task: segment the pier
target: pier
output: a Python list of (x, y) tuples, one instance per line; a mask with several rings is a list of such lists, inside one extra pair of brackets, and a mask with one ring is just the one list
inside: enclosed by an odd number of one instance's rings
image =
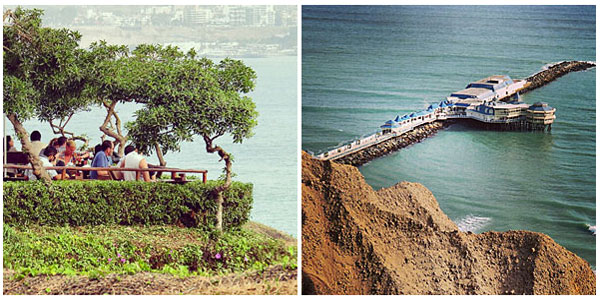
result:
[(543, 102), (537, 102), (532, 105), (527, 104), (520, 101), (520, 95), (543, 86), (570, 72), (585, 70), (595, 66), (595, 62), (575, 61), (564, 61), (550, 66), (522, 80), (513, 80), (507, 75), (494, 75), (468, 84), (465, 89), (453, 93), (443, 101), (430, 105), (427, 109), (402, 116), (387, 121), (380, 127), (380, 131), (315, 156), (319, 160), (333, 160), (337, 162), (359, 166), (375, 158), (383, 156), (420, 141), (425, 138), (433, 135), (439, 130), (454, 122), (464, 121), (473, 123), (483, 128), (494, 130), (509, 130), (550, 131), (555, 117), (555, 109)]

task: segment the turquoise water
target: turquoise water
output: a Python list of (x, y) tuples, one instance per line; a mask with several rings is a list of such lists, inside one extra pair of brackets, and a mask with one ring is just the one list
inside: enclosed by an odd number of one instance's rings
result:
[[(544, 65), (565, 60), (596, 60), (595, 7), (557, 6), (447, 6), (425, 7), (382, 6), (308, 7), (303, 8), (302, 115), (302, 149), (316, 153), (374, 131), (388, 119), (423, 108), (465, 87), (468, 82), (496, 74), (506, 74), (514, 78), (524, 78), (540, 70)], [(557, 109), (557, 118), (550, 133), (508, 132), (485, 131), (457, 124), (420, 143), (364, 165), (360, 169), (368, 183), (377, 189), (403, 181), (421, 182), (432, 191), (444, 212), (464, 230), (482, 231), (530, 230), (544, 233), (588, 261), (595, 268), (596, 239), (587, 229), (586, 224), (596, 225), (596, 127), (596, 68), (587, 71), (569, 74), (546, 86), (522, 96), (525, 102), (545, 101)]]
[[(233, 180), (254, 183), (254, 204), (251, 214), (251, 219), (273, 227), (293, 235), (297, 236), (297, 61), (297, 57), (272, 57), (268, 58), (244, 58), (244, 62), (257, 72), (257, 82), (255, 91), (250, 94), (256, 104), (259, 115), (255, 135), (240, 144), (233, 144), (228, 136), (219, 138), (216, 143), (234, 155), (233, 172), (238, 175)], [(201, 138), (196, 138), (195, 142), (182, 144), (180, 153), (169, 153), (164, 157), (169, 167), (208, 169), (208, 179), (217, 179), (221, 174), (224, 163), (220, 162), (217, 154), (206, 154), (204, 143)], [(67, 126), (67, 130), (86, 134), (90, 137), (92, 146), (100, 142), (101, 132), (97, 129), (102, 123), (105, 116), (105, 109), (95, 108), (88, 112), (83, 112), (75, 116)], [(42, 141), (47, 142), (52, 134), (50, 127), (35, 120), (31, 120), (23, 123), (28, 131), (39, 130), (42, 135)], [(138, 108), (134, 104), (118, 104), (117, 110), (123, 122), (132, 120), (133, 112)], [(158, 164), (158, 160), (154, 154), (147, 160), (151, 163)], [(8, 134), (15, 134), (9, 122), (7, 123)], [(21, 145), (17, 143), (17, 148), (21, 149)]]

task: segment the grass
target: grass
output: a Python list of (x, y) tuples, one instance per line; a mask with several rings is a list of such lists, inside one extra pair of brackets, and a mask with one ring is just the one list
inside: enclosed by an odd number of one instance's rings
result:
[(69, 227), (31, 226), (22, 227), (4, 224), (3, 234), (4, 240), (3, 256), (4, 260), (4, 268), (14, 270), (14, 279), (39, 275), (84, 275), (94, 278), (102, 277), (108, 274), (134, 274), (140, 272), (154, 272), (171, 274), (181, 277), (196, 275), (208, 276), (223, 275), (250, 270), (262, 271), (268, 267), (279, 265), (287, 269), (297, 269), (297, 247), (291, 243), (260, 233), (246, 227), (225, 232), (221, 235), (192, 228), (181, 228), (173, 226), (126, 226), (112, 225)]

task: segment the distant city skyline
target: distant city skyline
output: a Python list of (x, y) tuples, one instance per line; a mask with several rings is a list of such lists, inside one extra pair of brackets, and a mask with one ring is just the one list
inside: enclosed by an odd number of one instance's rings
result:
[[(43, 25), (55, 28), (67, 28), (78, 31), (82, 34), (81, 46), (86, 47), (94, 41), (105, 40), (111, 44), (122, 44), (133, 47), (143, 43), (173, 44), (185, 50), (194, 47), (201, 56), (231, 56), (235, 57), (297, 55), (297, 6), (262, 5), (252, 6), (197, 5), (177, 6), (109, 6), (89, 5), (75, 6), (59, 5), (55, 6), (39, 5), (23, 5), (22, 8), (36, 8), (44, 10)], [(5, 6), (4, 10), (13, 9), (17, 6)]]

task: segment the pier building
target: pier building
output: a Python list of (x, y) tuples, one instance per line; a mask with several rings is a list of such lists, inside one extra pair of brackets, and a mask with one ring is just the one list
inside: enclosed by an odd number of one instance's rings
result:
[(547, 127), (549, 131), (553, 122), (556, 117), (555, 114), (556, 109), (549, 106), (544, 102), (537, 102), (527, 108), (526, 113), (526, 119), (528, 124), (534, 129), (541, 130), (545, 130)]
[(457, 102), (468, 103), (498, 100), (508, 97), (516, 93), (525, 87), (526, 81), (524, 80), (513, 80), (507, 75), (494, 75), (477, 81), (469, 83), (465, 89), (453, 93), (446, 99), (452, 102)]
[(467, 119), (474, 120), (483, 127), (488, 128), (506, 130), (549, 130), (554, 119), (555, 109), (544, 103), (539, 102), (532, 105), (519, 101), (519, 93), (526, 85), (526, 80), (512, 80), (508, 75), (494, 75), (468, 84), (465, 89), (453, 93), (444, 100), (438, 103), (429, 105), (425, 110), (417, 111), (390, 119), (380, 126), (380, 131), (315, 156), (320, 159), (334, 160), (384, 142), (402, 135), (416, 128), (429, 123), (451, 119)]

